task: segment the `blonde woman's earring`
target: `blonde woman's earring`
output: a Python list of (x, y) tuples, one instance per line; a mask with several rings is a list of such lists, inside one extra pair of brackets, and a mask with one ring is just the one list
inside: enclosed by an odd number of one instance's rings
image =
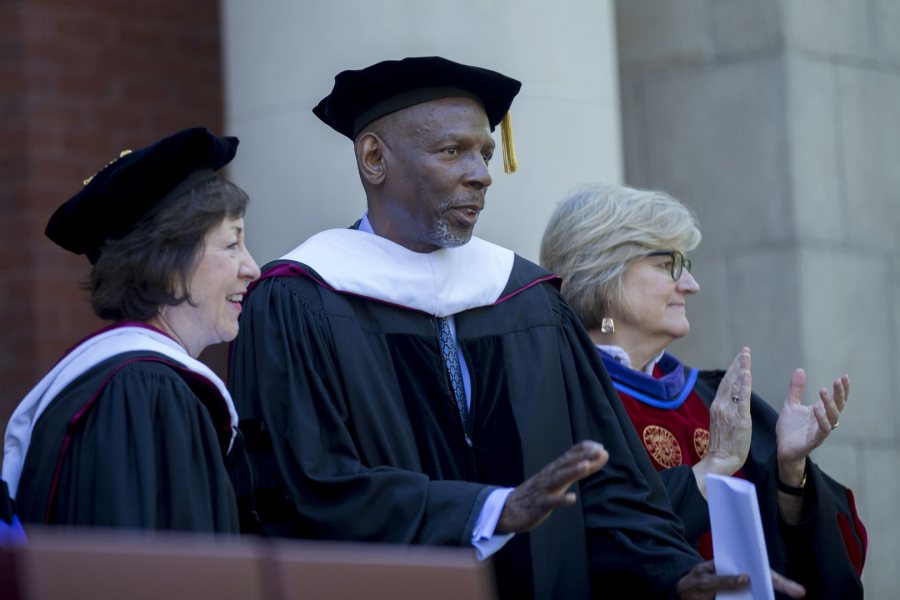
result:
[(615, 331), (615, 327), (614, 320), (608, 317), (603, 317), (601, 323), (601, 333), (612, 333)]

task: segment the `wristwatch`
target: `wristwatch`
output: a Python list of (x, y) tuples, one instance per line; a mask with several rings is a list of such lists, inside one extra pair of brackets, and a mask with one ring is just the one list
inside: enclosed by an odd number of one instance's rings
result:
[(786, 494), (794, 496), (802, 496), (807, 480), (807, 474), (805, 470), (799, 486), (797, 487), (784, 484), (780, 479), (780, 477), (776, 476), (777, 486), (778, 490)]

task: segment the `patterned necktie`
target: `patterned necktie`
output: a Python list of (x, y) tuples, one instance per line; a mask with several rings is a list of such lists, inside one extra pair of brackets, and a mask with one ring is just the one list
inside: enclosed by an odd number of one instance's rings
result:
[(438, 331), (441, 350), (450, 378), (455, 398), (465, 433), (467, 443), (471, 444), (469, 432), (470, 431), (469, 414), (462, 375), (457, 350), (457, 346), (451, 332), (447, 319), (443, 317), (436, 317), (435, 326)]

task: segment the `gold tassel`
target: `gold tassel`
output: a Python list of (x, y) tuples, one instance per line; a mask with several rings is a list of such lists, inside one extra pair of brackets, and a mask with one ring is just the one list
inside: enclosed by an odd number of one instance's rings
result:
[(503, 159), (504, 172), (508, 174), (516, 172), (518, 168), (517, 158), (515, 153), (513, 136), (510, 113), (506, 112), (500, 123), (501, 138)]
[[(108, 163), (103, 167), (104, 169), (109, 166), (113, 164), (117, 160), (133, 152), (131, 149), (125, 149), (120, 152), (119, 157), (113, 160)], [(97, 175), (98, 171), (83, 181), (83, 186), (89, 184), (93, 178)]]

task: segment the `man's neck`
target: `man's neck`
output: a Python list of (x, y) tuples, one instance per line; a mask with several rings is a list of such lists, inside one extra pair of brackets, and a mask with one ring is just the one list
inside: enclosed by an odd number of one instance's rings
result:
[(366, 211), (360, 221), (358, 230), (373, 234), (393, 242), (413, 252), (424, 254), (430, 253), (440, 249), (440, 247), (434, 246), (411, 247), (408, 243), (405, 243), (401, 240), (396, 239), (392, 236), (384, 235), (376, 231), (368, 216), (368, 211)]

